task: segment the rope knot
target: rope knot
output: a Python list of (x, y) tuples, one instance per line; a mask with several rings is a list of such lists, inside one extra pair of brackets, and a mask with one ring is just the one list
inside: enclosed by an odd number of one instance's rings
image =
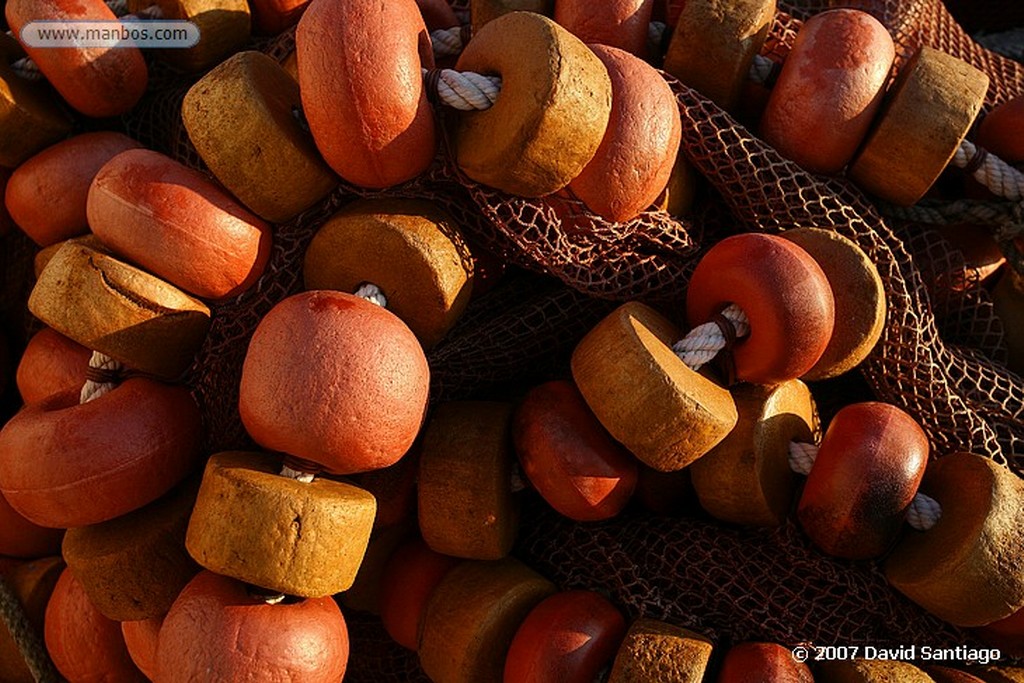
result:
[(988, 153), (984, 147), (976, 146), (974, 152), (963, 169), (966, 174), (972, 177), (976, 171), (982, 167), (986, 160)]
[(438, 107), (443, 104), (439, 91), (439, 84), (441, 76), (441, 69), (427, 69), (424, 74), (424, 84), (428, 101), (433, 106)]
[(732, 352), (738, 337), (737, 326), (727, 317), (721, 311), (711, 317), (710, 322), (717, 326), (723, 337), (723, 345), (717, 356), (718, 362), (723, 375), (723, 380), (726, 386), (733, 386), (736, 382), (736, 369), (735, 360)]
[(80, 405), (101, 397), (115, 388), (122, 382), (130, 376), (129, 370), (118, 361), (98, 351), (93, 351), (89, 361), (89, 365), (85, 373), (86, 379), (80, 392)]

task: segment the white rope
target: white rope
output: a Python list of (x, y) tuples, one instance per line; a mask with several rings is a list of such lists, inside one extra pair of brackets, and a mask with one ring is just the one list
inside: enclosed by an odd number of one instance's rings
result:
[[(486, 76), (471, 72), (459, 72), (449, 69), (441, 69), (437, 86), (439, 97), (444, 104), (463, 111), (484, 110), (490, 108), (497, 99), (501, 88), (501, 78), (494, 76)], [(423, 69), (424, 74), (428, 73), (427, 69)]]
[(528, 488), (527, 479), (517, 460), (513, 462), (513, 465), (510, 480), (510, 488), (512, 493), (518, 493)]
[(377, 286), (371, 283), (363, 283), (354, 293), (355, 296), (365, 299), (383, 308), (387, 308), (387, 299), (383, 291)]
[(791, 470), (804, 476), (809, 476), (817, 455), (818, 448), (815, 444), (803, 442), (791, 441), (789, 444), (789, 449), (788, 460)]
[[(1010, 200), (1017, 201), (1024, 199), (1024, 174), (992, 154), (986, 154), (982, 163), (973, 173), (973, 177), (996, 195)], [(977, 153), (978, 149), (971, 141), (964, 140), (957, 149), (951, 163), (959, 168), (966, 168)]]
[(31, 58), (25, 57), (17, 60), (10, 65), (17, 76), (26, 80), (33, 81), (38, 81), (43, 79), (43, 75), (35, 62)]
[(990, 226), (1015, 225), (1022, 222), (1020, 217), (1024, 215), (1024, 204), (1000, 200), (996, 201), (972, 200), (965, 199), (950, 201), (924, 199), (911, 206), (900, 206), (877, 200), (874, 202), (885, 216), (915, 222), (941, 225), (971, 223)]
[(113, 13), (117, 17), (123, 17), (129, 13), (128, 9), (127, 0), (106, 0), (105, 4)]
[[(941, 517), (942, 513), (940, 504), (935, 500), (918, 491), (908, 508), (906, 521), (913, 528), (919, 531), (926, 531), (934, 527)], [(819, 450), (817, 445), (809, 443), (792, 441), (789, 445), (789, 463), (791, 470), (806, 477), (810, 473)]]
[(759, 84), (763, 84), (767, 82), (775, 66), (775, 62), (768, 58), (759, 54), (755, 54), (748, 75), (749, 79), (754, 82)]
[(463, 30), (459, 25), (451, 28), (441, 29), (437, 29), (430, 32), (430, 36), (435, 57), (454, 56), (460, 54), (465, 47), (462, 40)]
[(913, 500), (907, 514), (907, 523), (913, 528), (919, 531), (926, 531), (934, 527), (942, 516), (942, 510), (940, 504), (935, 500), (923, 494), (918, 493)]
[[(698, 370), (713, 359), (726, 345), (726, 339), (718, 325), (712, 321), (695, 327), (681, 340), (675, 343), (672, 348), (678, 357), (689, 367), (694, 370)], [(747, 336), (750, 330), (749, 322), (746, 315), (736, 304), (731, 304), (720, 314), (733, 325), (737, 339)]]
[(655, 55), (660, 53), (662, 44), (665, 37), (665, 33), (667, 29), (667, 25), (662, 22), (650, 22), (648, 29), (648, 34), (647, 38), (648, 44), (649, 54)]
[(279, 475), (304, 483), (310, 483), (315, 479), (315, 474), (311, 472), (294, 469), (287, 464), (283, 464)]
[[(98, 382), (87, 378), (80, 392), (80, 404), (84, 404), (100, 397), (117, 387), (117, 382)], [(89, 363), (90, 368), (106, 371), (117, 372), (125, 368), (121, 363), (98, 351), (93, 351)]]

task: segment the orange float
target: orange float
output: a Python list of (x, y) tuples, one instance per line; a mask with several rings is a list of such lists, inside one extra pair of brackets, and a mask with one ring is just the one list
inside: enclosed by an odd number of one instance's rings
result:
[(409, 450), (422, 424), (427, 402), (429, 371), (422, 347), (409, 328), (392, 313), (360, 297), (333, 291), (312, 291), (289, 297), (275, 306), (260, 323), (250, 343), (242, 371), (239, 408), (243, 424), (255, 440), (267, 449), (280, 451), (317, 464), (331, 472), (345, 474), (377, 469), (393, 464)]
[(837, 413), (827, 429), (798, 505), (797, 516), (806, 534), (829, 555), (853, 559), (865, 559), (881, 555), (893, 542), (924, 475), (929, 455), (929, 442), (924, 432), (914, 419), (895, 406), (874, 402), (848, 405)]
[(1012, 164), (1024, 161), (1024, 138), (1021, 134), (1021, 130), (1024, 125), (1024, 96), (1018, 96), (996, 107), (979, 122), (976, 138), (977, 144), (996, 154), (1005, 161)]
[(806, 664), (797, 660), (791, 650), (778, 644), (770, 643), (747, 642), (732, 647), (725, 656), (716, 683), (814, 683), (814, 679), (810, 670)]
[(277, 604), (268, 604), (265, 597), (249, 591), (243, 583), (204, 570), (185, 587), (166, 616), (159, 635), (155, 683), (190, 683), (194, 681), (286, 680), (292, 683), (337, 683), (343, 679), (348, 662), (349, 641), (346, 623), (336, 603), (329, 597), (302, 600), (286, 599)]
[(424, 89), (421, 68), (434, 68), (433, 53), (424, 22), (415, 0), (392, 0), (382, 3), (371, 0), (352, 0), (342, 3), (316, 3), (301, 17), (296, 34), (299, 77), (304, 113), (321, 154), (338, 175), (356, 185), (379, 189), (407, 181), (423, 172), (434, 158), (436, 149), (435, 120)]
[(611, 518), (619, 513), (630, 499), (637, 483), (638, 463), (621, 445), (614, 442), (588, 407), (575, 385), (567, 381), (553, 381), (532, 389), (526, 396), (518, 409), (513, 422), (513, 439), (517, 454), (526, 476), (546, 501), (562, 515), (578, 521), (593, 521)]
[[(4, 202), (0, 202), (0, 237), (9, 232), (13, 226), (13, 222)], [(12, 172), (10, 169), (0, 167), (0, 194), (5, 194), (7, 185)]]
[(764, 234), (748, 233), (725, 238), (708, 251), (694, 270), (687, 292), (687, 319), (694, 325), (706, 322), (731, 304), (736, 304), (748, 316), (750, 334), (736, 343), (733, 352), (737, 380), (762, 384), (773, 384), (802, 376), (816, 364), (830, 341), (834, 325), (834, 298), (827, 279), (821, 268), (807, 252), (782, 237)]
[[(110, 117), (125, 113), (135, 105), (146, 90), (148, 74), (146, 65), (139, 48), (122, 46), (97, 48), (68, 47), (54, 48), (33, 47), (26, 45), (25, 50), (49, 81), (70, 105), (85, 115), (95, 117)], [(10, 0), (5, 7), (7, 22), (14, 34), (19, 35), (26, 24), (35, 21), (99, 21), (114, 22), (118, 19), (102, 0)]]
[(613, 659), (626, 633), (626, 622), (620, 611), (600, 595), (590, 591), (577, 590), (556, 593), (540, 602), (527, 616), (514, 636), (506, 658), (503, 681), (507, 683), (589, 683), (599, 679), (598, 675)]
[(357, 474), (351, 477), (354, 484), (373, 495), (377, 503), (377, 508), (373, 527), (374, 531), (400, 526), (405, 522), (414, 518), (416, 507), (416, 481), (419, 464), (419, 450), (415, 444), (412, 450), (404, 456), (396, 463), (388, 467)]
[(95, 609), (81, 586), (66, 568), (58, 580), (46, 609), (44, 632), (46, 647), (58, 671), (69, 681), (116, 681), (120, 683), (145, 683), (146, 677), (136, 668), (129, 655), (118, 623), (106, 618)]
[(100, 240), (114, 252), (133, 261), (152, 273), (198, 296), (215, 300), (232, 297), (248, 289), (261, 275), (269, 257), (271, 242), (270, 226), (244, 208), (225, 192), (205, 179), (202, 175), (157, 152), (139, 149), (127, 151), (115, 157), (99, 171), (89, 191), (88, 210), (89, 225)]
[(981, 679), (966, 672), (947, 667), (929, 666), (924, 669), (934, 683), (987, 683)]
[(46, 528), (35, 524), (25, 518), (12, 507), (2, 495), (0, 495), (0, 557), (33, 558), (60, 554), (61, 542), (64, 533), (63, 529)]
[[(64, 563), (58, 555), (28, 562), (0, 558), (0, 572), (23, 611), (31, 628), (41, 637), (43, 633), (45, 611), (51, 595), (64, 567)], [(9, 628), (4, 625), (0, 627), (0, 676), (5, 683), (36, 683), (36, 678), (31, 671)]]
[(276, 35), (296, 24), (309, 4), (310, 0), (252, 0), (251, 7), (254, 32), (266, 35)]
[(1002, 652), (1012, 657), (1024, 658), (1024, 606), (1009, 616), (981, 627), (974, 630), (975, 635), (985, 643), (1000, 648)]
[(148, 379), (134, 377), (92, 401), (79, 405), (79, 391), (58, 394), (24, 408), (0, 432), (0, 491), (17, 511), (38, 525), (61, 528), (98, 523), (120, 516), (158, 498), (184, 477), (194, 465), (200, 449), (201, 417), (197, 406), (186, 388), (164, 385)]
[(380, 619), (391, 638), (404, 647), (414, 651), (418, 649), (421, 626), (427, 604), (433, 592), (450, 570), (463, 560), (438, 553), (430, 549), (422, 539), (417, 538), (406, 543), (396, 550), (385, 566), (381, 580)]
[(809, 171), (828, 174), (837, 173), (850, 162), (865, 136), (881, 103), (895, 55), (895, 46), (886, 28), (869, 14), (854, 9), (836, 9), (817, 14), (806, 21), (797, 36), (767, 103), (760, 125), (762, 137), (782, 154)]
[(446, 0), (415, 0), (427, 28), (431, 31), (453, 27), (459, 25), (459, 21), (451, 7)]
[(18, 167), (11, 176), (5, 192), (5, 203), (12, 218), (38, 245), (44, 247), (88, 232), (89, 228), (86, 212), (86, 203), (90, 185), (98, 172), (110, 159), (124, 151), (142, 147), (134, 140), (117, 132), (95, 132), (82, 134), (58, 143), (34, 156)]
[(609, 122), (600, 145), (591, 160), (569, 184), (569, 189), (594, 212), (611, 221), (628, 221), (652, 205), (665, 188), (672, 173), (681, 139), (681, 124), (678, 105), (670, 87), (654, 68), (629, 52), (604, 45), (590, 44), (590, 48), (606, 67), (611, 80), (612, 104)]
[(148, 679), (153, 680), (156, 674), (156, 657), (159, 634), (165, 617), (161, 616), (143, 620), (121, 622), (121, 629), (127, 650), (134, 664)]
[(554, 10), (554, 20), (580, 38), (584, 42), (619, 48), (642, 59), (647, 52), (648, 30), (654, 4), (654, 0), (607, 0), (598, 4), (584, 0), (556, 0)]
[(23, 352), (16, 374), (16, 381), (20, 395), (26, 404), (35, 403), (57, 393), (80, 389), (85, 381), (91, 353), (88, 349), (52, 329), (47, 327), (34, 334)]

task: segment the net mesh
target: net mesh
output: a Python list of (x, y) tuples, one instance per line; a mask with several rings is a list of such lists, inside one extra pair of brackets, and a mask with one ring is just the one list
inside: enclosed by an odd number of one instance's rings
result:
[[(301, 259), (321, 222), (346, 203), (366, 194), (428, 198), (450, 210), (475, 250), (489, 252), (512, 266), (509, 275), (474, 301), (456, 328), (430, 354), (433, 401), (467, 397), (512, 396), (529, 384), (566, 374), (572, 346), (619, 300), (655, 300), (678, 319), (688, 276), (703, 250), (727, 234), (745, 231), (776, 232), (799, 226), (830, 228), (855, 241), (876, 263), (888, 296), (889, 312), (882, 338), (860, 372), (875, 397), (903, 407), (923, 425), (937, 455), (968, 449), (1020, 470), (1024, 463), (1024, 380), (1006, 370), (1002, 328), (986, 292), (958, 252), (932, 229), (883, 219), (868, 198), (846, 180), (806, 174), (705, 98), (667, 77), (678, 99), (683, 125), (683, 153), (707, 180), (692, 215), (683, 221), (653, 210), (625, 224), (610, 223), (588, 213), (577, 201), (521, 199), (475, 184), (459, 174), (446, 148), (423, 177), (379, 194), (344, 185), (322, 203), (275, 230), (275, 244), (266, 273), (254, 288), (232, 301), (216, 305), (210, 333), (187, 378), (206, 416), (209, 452), (251, 446), (236, 413), (238, 385), (247, 344), (258, 322), (276, 302), (302, 289)], [(905, 643), (962, 644), (970, 637), (930, 616), (888, 587), (876, 565), (831, 560), (815, 550), (792, 523), (773, 531), (735, 529), (704, 518), (656, 519), (635, 511), (607, 524), (579, 525), (557, 517), (534, 497), (529, 497), (517, 554), (565, 588), (592, 588), (605, 592), (632, 617), (645, 614), (701, 630), (723, 644), (751, 638), (787, 643), (900, 645)], [(976, 65), (991, 77), (988, 108), (1024, 92), (1022, 66), (981, 48), (957, 25), (939, 0), (865, 0), (842, 5), (867, 9), (892, 30), (902, 60), (921, 44), (936, 47)], [(180, 121), (180, 104), (189, 83), (165, 73), (141, 105), (123, 119), (125, 131), (194, 168), (204, 169)], [(372, 617), (352, 613), (351, 681), (425, 680), (414, 655), (392, 644)], [(6, 239), (4, 316), (24, 337), (25, 263), (32, 251), (19, 236)], [(765, 53), (783, 59), (803, 19), (830, 6), (828, 2), (782, 2)], [(256, 46), (281, 61), (295, 44), (293, 31)], [(821, 403), (836, 402), (823, 384)], [(456, 0), (455, 8), (463, 13), (468, 2)]]

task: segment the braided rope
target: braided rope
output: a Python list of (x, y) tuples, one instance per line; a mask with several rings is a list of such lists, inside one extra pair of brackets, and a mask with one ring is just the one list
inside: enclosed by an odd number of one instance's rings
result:
[(387, 308), (387, 299), (382, 289), (371, 283), (364, 283), (358, 287), (354, 294), (356, 296), (367, 300), (383, 308)]
[[(713, 321), (696, 326), (682, 339), (671, 347), (678, 357), (689, 367), (694, 370), (698, 370), (717, 356), (727, 345), (725, 334), (717, 322)], [(735, 304), (731, 304), (719, 314), (734, 326), (736, 339), (749, 335), (750, 330), (749, 321), (745, 313)]]
[(647, 45), (649, 54), (654, 55), (659, 54), (668, 28), (666, 24), (662, 22), (656, 22), (652, 21), (648, 26)]
[(986, 48), (1015, 60), (1024, 62), (1024, 28), (1017, 28), (997, 33), (980, 32), (973, 36), (974, 40)]
[(1024, 212), (1024, 205), (1007, 201), (997, 202), (964, 199), (953, 201), (929, 200), (925, 199), (911, 206), (900, 206), (885, 202), (877, 202), (882, 214), (888, 217), (911, 222), (941, 225), (968, 223), (986, 225), (1006, 225), (1020, 222)]
[(113, 13), (117, 17), (123, 17), (129, 13), (127, 0), (106, 0), (105, 3), (107, 6)]
[[(926, 531), (934, 527), (941, 517), (942, 513), (940, 503), (918, 491), (908, 508), (906, 521), (913, 528), (919, 531)], [(789, 460), (790, 468), (795, 472), (805, 476), (809, 475), (819, 450), (816, 444), (795, 441), (790, 443), (789, 450)]]
[(288, 478), (293, 479), (302, 483), (311, 483), (315, 477), (315, 473), (299, 469), (294, 469), (286, 462), (282, 467), (279, 473), (282, 476)]
[(442, 29), (437, 29), (430, 32), (430, 37), (432, 44), (435, 57), (439, 57), (454, 56), (460, 54), (464, 48), (463, 37), (463, 28), (458, 26)]
[(935, 526), (941, 517), (942, 511), (940, 504), (935, 500), (919, 492), (914, 498), (907, 513), (907, 523), (913, 528), (920, 531), (925, 531)]
[(22, 605), (5, 578), (0, 575), (0, 619), (7, 628), (30, 672), (37, 683), (56, 683), (61, 680), (48, 654), (42, 638), (31, 625)]
[(809, 475), (813, 466), (818, 451), (818, 447), (811, 443), (792, 441), (789, 444), (788, 462), (791, 470), (798, 474), (805, 476)]
[(89, 369), (101, 374), (90, 376), (89, 374), (80, 392), (80, 404), (85, 404), (106, 394), (118, 385), (116, 378), (117, 373), (123, 372), (124, 368), (123, 364), (98, 351), (93, 351), (89, 363)]
[[(438, 72), (437, 87), (437, 93), (442, 103), (453, 108), (464, 111), (484, 110), (490, 108), (496, 101), (501, 88), (501, 77), (487, 76), (471, 72), (459, 72), (449, 69), (443, 69)], [(424, 68), (423, 72), (425, 76), (431, 72)]]
[(776, 67), (776, 63), (767, 57), (759, 54), (755, 54), (747, 77), (753, 82), (764, 85), (768, 83), (772, 76), (772, 72)]
[(999, 197), (1015, 201), (1021, 201), (1024, 197), (1024, 174), (994, 155), (984, 153), (978, 147), (968, 140), (964, 140), (957, 149), (951, 163), (958, 168), (967, 168), (971, 166), (976, 166), (971, 174), (974, 178)]
[(43, 75), (37, 65), (31, 58), (25, 57), (12, 62), (11, 67), (15, 74), (21, 78), (30, 81), (38, 81), (43, 79)]

